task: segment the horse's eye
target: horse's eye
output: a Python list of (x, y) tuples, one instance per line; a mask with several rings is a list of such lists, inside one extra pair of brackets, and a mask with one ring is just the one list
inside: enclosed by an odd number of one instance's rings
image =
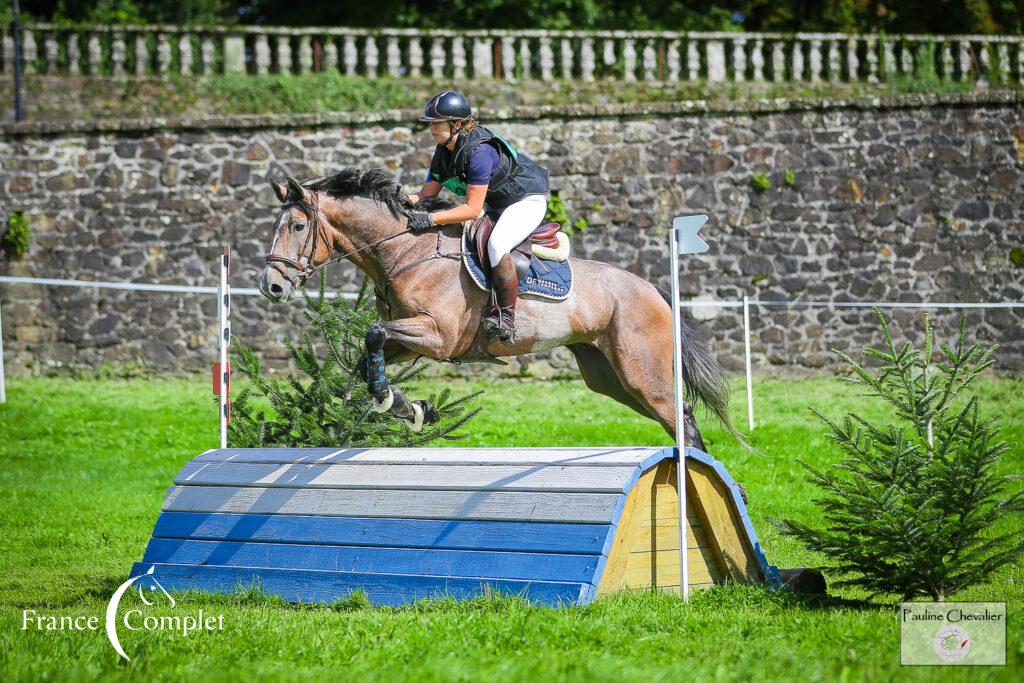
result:
[(304, 230), (305, 226), (305, 224), (300, 222), (295, 222), (297, 223), (293, 223), (291, 227), (293, 231), (298, 232)]

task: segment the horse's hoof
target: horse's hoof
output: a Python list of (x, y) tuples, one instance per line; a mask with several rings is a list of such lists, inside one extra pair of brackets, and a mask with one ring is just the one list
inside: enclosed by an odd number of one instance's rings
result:
[(428, 402), (422, 401), (421, 403), (424, 410), (424, 423), (430, 425), (438, 423), (440, 420), (440, 416), (436, 408)]
[(395, 396), (390, 387), (385, 385), (386, 391), (378, 397), (375, 393), (371, 391), (371, 395), (373, 400), (372, 408), (374, 412), (381, 413), (388, 412), (394, 403), (395, 400)]

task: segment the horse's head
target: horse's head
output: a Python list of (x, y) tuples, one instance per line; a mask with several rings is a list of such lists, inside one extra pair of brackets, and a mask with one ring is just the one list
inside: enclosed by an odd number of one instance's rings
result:
[(259, 286), (260, 292), (274, 303), (287, 301), (317, 268), (327, 262), (333, 252), (333, 244), (329, 237), (328, 227), (319, 205), (320, 198), (319, 193), (302, 186), (299, 182), (289, 177), (285, 185), (271, 178), (270, 182), (276, 195), (283, 205), (275, 221), (273, 242), (266, 257), (266, 265)]

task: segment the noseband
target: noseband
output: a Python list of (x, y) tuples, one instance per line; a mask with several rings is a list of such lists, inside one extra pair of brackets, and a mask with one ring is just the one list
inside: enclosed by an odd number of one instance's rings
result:
[[(266, 263), (272, 267), (296, 289), (306, 281), (316, 270), (319, 266), (313, 262), (320, 242), (328, 241), (317, 215), (316, 209), (302, 201), (295, 201), (285, 205), (281, 208), (286, 209), (293, 205), (297, 205), (306, 213), (308, 220), (308, 233), (298, 254), (297, 260), (273, 253), (268, 254), (265, 258)], [(278, 264), (282, 264), (297, 271), (298, 275), (297, 281), (283, 271)], [(337, 258), (322, 265), (341, 259)]]

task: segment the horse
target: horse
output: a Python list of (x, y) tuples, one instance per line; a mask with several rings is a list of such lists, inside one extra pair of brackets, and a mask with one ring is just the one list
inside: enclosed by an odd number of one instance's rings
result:
[[(501, 362), (500, 357), (542, 352), (564, 346), (573, 354), (586, 386), (657, 422), (675, 439), (672, 314), (669, 293), (634, 274), (604, 262), (570, 257), (575, 283), (567, 299), (555, 302), (521, 297), (517, 303), (515, 344), (509, 348), (497, 340), (490, 341), (479, 328), (490, 296), (476, 287), (461, 264), (462, 224), (438, 226), (436, 230), (415, 235), (406, 227), (410, 211), (440, 208), (436, 197), (413, 206), (389, 171), (346, 168), (333, 175), (301, 183), (293, 178), (269, 179), (281, 206), (274, 223), (274, 236), (259, 285), (260, 292), (274, 303), (286, 302), (321, 266), (346, 258), (372, 280), (381, 321), (370, 328), (365, 340), (367, 356), (359, 366), (378, 410), (407, 421), (415, 431), (440, 419), (436, 411), (427, 401), (409, 401), (399, 389), (386, 382), (385, 365), (409, 361), (421, 356), (444, 362)], [(726, 375), (705, 341), (683, 322), (684, 429), (687, 443), (706, 451), (691, 405), (699, 400), (742, 443), (742, 439), (729, 420)]]

